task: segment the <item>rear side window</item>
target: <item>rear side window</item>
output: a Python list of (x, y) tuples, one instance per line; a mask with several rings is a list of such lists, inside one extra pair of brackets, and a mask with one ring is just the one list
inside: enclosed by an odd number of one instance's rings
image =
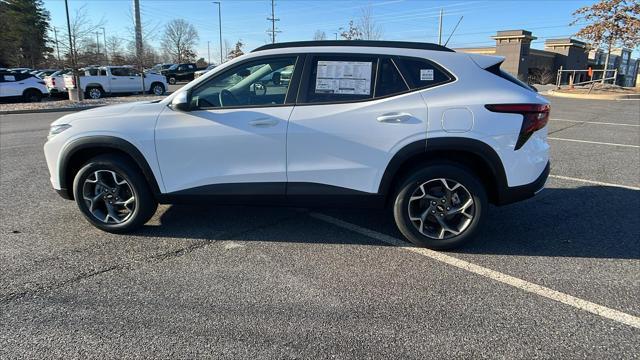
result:
[(485, 70), (504, 79), (524, 88), (531, 91), (536, 92), (536, 90), (527, 84), (518, 79), (500, 68), (501, 64), (502, 63), (498, 63), (487, 68)]
[(419, 89), (431, 87), (449, 82), (453, 80), (453, 76), (448, 73), (448, 72), (438, 65), (428, 60), (419, 58), (409, 58), (403, 57), (398, 59), (398, 63), (405, 78), (412, 90), (413, 89)]
[(375, 95), (376, 98), (398, 94), (409, 90), (408, 86), (394, 63), (390, 58), (384, 58), (380, 60), (376, 82)]
[(308, 84), (306, 88), (305, 103), (326, 103), (367, 100), (373, 98), (373, 90), (375, 71), (377, 64), (377, 57), (373, 56), (330, 55), (314, 56), (311, 61), (311, 71), (309, 75)]

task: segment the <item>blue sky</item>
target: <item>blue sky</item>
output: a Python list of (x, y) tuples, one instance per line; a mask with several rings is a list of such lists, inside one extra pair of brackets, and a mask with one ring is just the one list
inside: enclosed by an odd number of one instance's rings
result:
[[(572, 12), (578, 8), (595, 2), (585, 0), (489, 1), (481, 0), (450, 0), (446, 1), (416, 0), (368, 0), (322, 1), (276, 0), (276, 17), (281, 19), (277, 24), (279, 31), (276, 41), (311, 40), (316, 30), (323, 30), (331, 39), (339, 27), (346, 27), (350, 19), (358, 18), (362, 8), (370, 7), (376, 22), (382, 27), (384, 40), (399, 40), (437, 42), (439, 9), (444, 9), (443, 39), (447, 38), (460, 17), (464, 17), (448, 46), (461, 47), (489, 46), (495, 43), (490, 37), (498, 30), (521, 29), (531, 30), (538, 39), (531, 45), (536, 48), (543, 48), (544, 39), (570, 36), (579, 29), (575, 26), (571, 28)], [(219, 49), (217, 5), (210, 1), (152, 0), (140, 0), (142, 21), (147, 32), (156, 29), (150, 36), (154, 45), (158, 45), (164, 24), (174, 18), (183, 18), (195, 26), (200, 35), (199, 56), (207, 58), (207, 41), (211, 41), (211, 56), (213, 61)], [(222, 0), (222, 37), (232, 43), (241, 38), (246, 45), (245, 50), (250, 50), (270, 41), (266, 31), (271, 25), (266, 19), (271, 13), (271, 0)], [(124, 38), (130, 37), (128, 30), (131, 26), (132, 0), (69, 0), (71, 14), (83, 4), (95, 22), (104, 17), (107, 36), (114, 35)], [(60, 29), (66, 28), (64, 0), (45, 0), (45, 6), (51, 13), (52, 25)]]

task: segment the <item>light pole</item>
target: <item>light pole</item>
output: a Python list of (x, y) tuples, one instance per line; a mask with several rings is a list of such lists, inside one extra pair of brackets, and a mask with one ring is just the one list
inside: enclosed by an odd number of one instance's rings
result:
[(207, 41), (207, 49), (208, 59), (207, 63), (210, 65), (211, 61), (210, 54), (210, 41)]
[(214, 1), (213, 3), (218, 5), (219, 25), (219, 30), (220, 50), (220, 64), (224, 63), (223, 62), (223, 51), (222, 36), (222, 32), (221, 13), (221, 2), (219, 1)]
[(98, 56), (100, 51), (99, 42), (99, 33), (100, 32), (96, 31), (96, 44), (97, 48), (96, 55), (96, 61), (98, 61)]

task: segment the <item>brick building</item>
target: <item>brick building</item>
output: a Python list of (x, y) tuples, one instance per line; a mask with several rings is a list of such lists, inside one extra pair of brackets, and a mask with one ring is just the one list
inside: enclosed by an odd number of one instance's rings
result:
[[(601, 50), (591, 51), (587, 43), (572, 38), (546, 39), (544, 45), (544, 50), (535, 49), (531, 48), (531, 42), (537, 39), (529, 30), (504, 30), (491, 37), (496, 41), (496, 45), (491, 47), (459, 48), (453, 50), (461, 52), (504, 56), (505, 58), (502, 68), (521, 79), (534, 83), (555, 83), (557, 71), (560, 67), (569, 70), (585, 70), (590, 66), (594, 69), (602, 69), (604, 65), (604, 58)], [(612, 52), (610, 58), (609, 69), (617, 68), (619, 73), (617, 84), (625, 86), (635, 86), (640, 63), (639, 59), (631, 59), (631, 50), (624, 49)], [(575, 83), (587, 80), (587, 73), (576, 73)]]

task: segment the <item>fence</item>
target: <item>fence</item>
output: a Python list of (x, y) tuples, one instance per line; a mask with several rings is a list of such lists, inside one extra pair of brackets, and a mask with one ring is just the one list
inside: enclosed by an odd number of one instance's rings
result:
[[(557, 71), (556, 86), (559, 90), (560, 89), (565, 73), (568, 74), (568, 85), (571, 87), (580, 85), (593, 84), (597, 82), (607, 82), (611, 80), (614, 84), (618, 74), (618, 69), (600, 69), (596, 70), (592, 69), (584, 70), (565, 70), (561, 68)], [(607, 77), (608, 73), (613, 73), (613, 76)], [(594, 75), (601, 73), (601, 78)], [(589, 80), (582, 81), (584, 75), (584, 79), (589, 78)]]

